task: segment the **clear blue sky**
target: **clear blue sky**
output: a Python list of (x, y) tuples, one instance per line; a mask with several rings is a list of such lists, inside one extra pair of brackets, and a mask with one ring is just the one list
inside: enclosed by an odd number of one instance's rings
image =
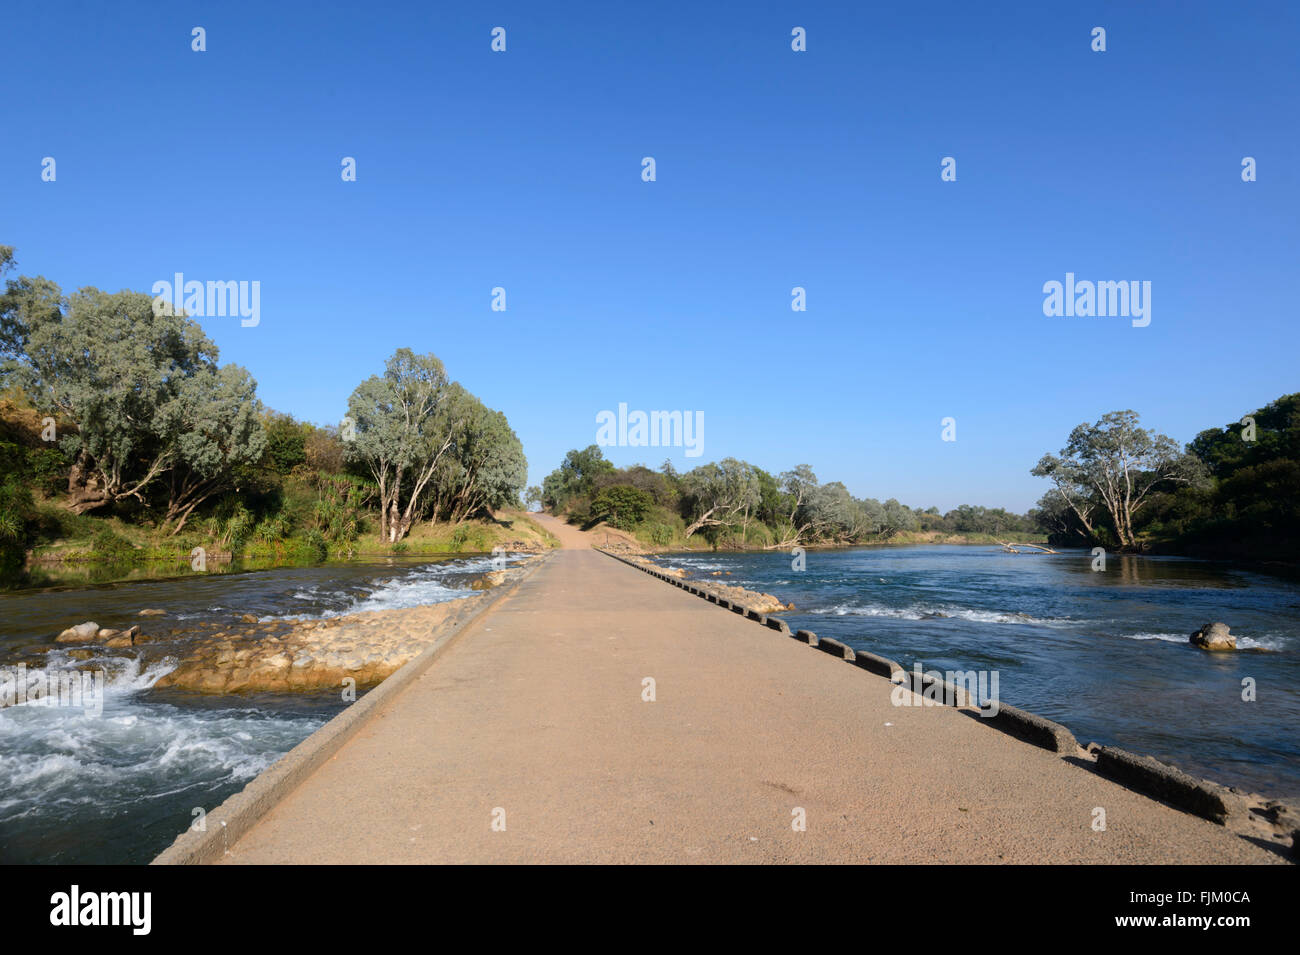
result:
[[(1296, 306), (1300, 74), (1296, 4), (1040, 3), (773, 4), (11, 3), (0, 16), (5, 136), (0, 141), (0, 242), (17, 246), (18, 269), (64, 285), (144, 290), (178, 270), (195, 279), (261, 281), (261, 324), (203, 318), (224, 359), (249, 367), (268, 406), (317, 422), (338, 422), (351, 390), (399, 346), (437, 353), (453, 377), (507, 416), (524, 443), (534, 484), (572, 448), (594, 443), (597, 411), (618, 407), (704, 411), (704, 458), (670, 452), (678, 468), (736, 455), (776, 472), (804, 461), (857, 494), (946, 509), (965, 502), (1025, 510), (1045, 489), (1027, 470), (1079, 423), (1125, 407), (1182, 442), (1300, 387)], [(1087, 279), (1152, 281), (1152, 320), (1044, 317), (1042, 284), (1070, 272)], [(613, 462), (659, 465), (669, 449), (609, 448)], [(790, 51), (791, 27), (806, 27), (808, 52)], [(1241, 182), (1241, 157), (1257, 158), (1258, 182)], [(790, 289), (807, 288), (808, 312), (791, 312)], [(957, 158), (957, 182), (939, 181), (943, 156)], [(342, 157), (357, 158), (358, 181), (340, 181)], [(191, 52), (191, 27), (207, 29), (207, 52)], [(57, 182), (40, 181), (42, 157), (56, 157)], [(1107, 52), (1090, 50), (1092, 27), (1107, 28)], [(957, 442), (940, 441), (942, 417), (957, 419)], [(507, 52), (489, 50), (494, 26), (507, 28)], [(506, 288), (508, 311), (490, 311), (492, 287)], [(640, 180), (645, 155), (657, 159), (657, 182)]]

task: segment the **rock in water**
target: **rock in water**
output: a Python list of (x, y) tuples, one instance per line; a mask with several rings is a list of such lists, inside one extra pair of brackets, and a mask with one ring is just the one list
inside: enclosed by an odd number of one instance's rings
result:
[(63, 643), (72, 642), (90, 642), (96, 638), (100, 629), (97, 623), (89, 621), (67, 629), (60, 633), (56, 640)]
[(104, 646), (110, 648), (117, 648), (130, 647), (135, 643), (139, 633), (139, 626), (133, 626), (126, 629), (117, 631), (103, 630), (99, 631), (99, 638), (104, 641)]
[(490, 571), (480, 578), (472, 582), (470, 586), (472, 590), (479, 591), (484, 591), (500, 585), (505, 582), (506, 576), (504, 571)]
[(146, 608), (139, 611), (137, 615), (140, 616), (156, 616), (165, 615), (166, 611), (162, 609), (152, 608)]
[(1189, 642), (1194, 646), (1207, 651), (1231, 651), (1236, 649), (1236, 637), (1230, 634), (1228, 625), (1221, 622), (1206, 623), (1201, 628), (1190, 635)]

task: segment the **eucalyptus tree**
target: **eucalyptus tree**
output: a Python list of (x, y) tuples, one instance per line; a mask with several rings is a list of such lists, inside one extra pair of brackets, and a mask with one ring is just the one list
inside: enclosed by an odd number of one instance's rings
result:
[(459, 419), (445, 412), (454, 394), (442, 363), (434, 354), (419, 355), (403, 347), (387, 360), (384, 376), (374, 376), (362, 382), (349, 397), (348, 412), (352, 424), (350, 439), (345, 441), (348, 460), (359, 462), (372, 474), (379, 491), (381, 539), (394, 543), (406, 536), (420, 511), (422, 496), (442, 461), (454, 444)]
[(171, 534), (179, 534), (189, 517), (198, 506), (231, 486), (241, 472), (260, 460), (265, 452), (268, 440), (261, 415), (261, 405), (256, 396), (256, 383), (243, 367), (230, 364), (216, 368), (204, 366), (178, 383), (176, 395), (160, 409), (159, 423), (167, 435), (173, 452), (168, 484), (168, 502), (164, 522), (175, 521)]
[(1093, 527), (1085, 515), (1091, 512), (1085, 502), (1090, 499), (1099, 500), (1111, 518), (1120, 547), (1135, 548), (1134, 517), (1154, 490), (1162, 486), (1199, 483), (1205, 479), (1204, 467), (1196, 457), (1183, 451), (1173, 438), (1140, 427), (1139, 414), (1130, 410), (1108, 413), (1094, 424), (1081, 424), (1072, 431), (1067, 444), (1059, 456), (1045, 455), (1030, 473), (1051, 479), (1058, 494), (1067, 501), (1090, 534)]
[(783, 510), (778, 522), (778, 540), (774, 547), (781, 549), (799, 544), (814, 535), (820, 519), (816, 508), (811, 505), (818, 488), (818, 480), (810, 465), (801, 463), (793, 469), (780, 474), (778, 480), (782, 497), (781, 501)]
[(746, 462), (733, 458), (725, 458), (719, 463), (702, 465), (683, 475), (681, 481), (685, 514), (689, 522), (685, 531), (686, 538), (705, 527), (732, 527), (745, 515), (758, 506), (760, 499), (758, 478), (753, 467)]
[(897, 500), (890, 498), (884, 504), (882, 510), (882, 529), (886, 536), (891, 536), (897, 533), (915, 530), (917, 525), (917, 519), (910, 509)]
[(503, 413), (487, 408), (481, 401), (455, 384), (444, 411), (453, 423), (454, 439), (452, 453), (444, 458), (435, 479), (433, 514), (445, 514), (445, 519), (459, 523), (480, 512), (519, 505), (519, 494), (526, 482), (527, 465), (522, 446)]
[(260, 426), (247, 420), (257, 409), (253, 382), (241, 368), (217, 369), (218, 350), (197, 324), (183, 315), (156, 314), (151, 296), (124, 290), (113, 294), (87, 287), (65, 298), (47, 279), (23, 279), (8, 282), (0, 307), (0, 348), (6, 355), (6, 369), (41, 409), (59, 415), (72, 426), (59, 439), (70, 462), (67, 507), (80, 514), (129, 498), (144, 504), (161, 478), (178, 468), (185, 469), (174, 485), (192, 503), (198, 483), (216, 487), (231, 469), (260, 455), (265, 440)]

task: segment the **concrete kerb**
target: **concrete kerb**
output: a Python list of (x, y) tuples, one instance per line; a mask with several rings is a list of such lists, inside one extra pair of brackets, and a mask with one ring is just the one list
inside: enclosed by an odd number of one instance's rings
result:
[(888, 658), (864, 650), (856, 650), (851, 660), (855, 665), (872, 673), (894, 680), (893, 674), (905, 672), (900, 664)]
[(830, 638), (818, 637), (815, 645), (818, 650), (852, 663), (855, 659), (855, 651), (846, 645), (836, 640)]
[(547, 552), (506, 585), (495, 588), (479, 606), (446, 628), (432, 644), (296, 746), (288, 753), (257, 776), (241, 791), (229, 797), (205, 816), (206, 832), (185, 830), (150, 865), (190, 865), (211, 863), (223, 857), (226, 851), (301, 783), (329, 759), (390, 701), (423, 673), (466, 628), (508, 595), (548, 560), (553, 552)]
[(807, 630), (801, 629), (794, 632), (792, 635), (794, 639), (807, 643), (810, 647), (816, 647), (819, 641), (814, 632)]
[(924, 695), (928, 689), (932, 696), (945, 705), (954, 705), (960, 707), (977, 705), (975, 701), (967, 691), (942, 678), (936, 679), (924, 672), (905, 671), (902, 679), (890, 678), (905, 685), (913, 692), (919, 695)]
[(997, 714), (988, 718), (981, 715), (981, 721), (1029, 743), (1063, 755), (1076, 754), (1080, 746), (1071, 731), (1063, 725), (1004, 703), (999, 703)]
[(1097, 754), (1096, 769), (1098, 773), (1133, 790), (1158, 799), (1185, 811), (1220, 824), (1225, 824), (1230, 815), (1245, 812), (1245, 802), (1222, 785), (1195, 777), (1151, 757), (1135, 754), (1118, 748), (1102, 746)]

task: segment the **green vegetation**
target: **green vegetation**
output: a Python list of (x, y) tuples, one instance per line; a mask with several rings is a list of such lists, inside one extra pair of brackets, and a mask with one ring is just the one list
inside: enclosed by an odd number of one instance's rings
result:
[(569, 452), (562, 464), (529, 493), (548, 510), (588, 527), (601, 522), (633, 533), (642, 543), (659, 548), (787, 548), (791, 546), (959, 539), (989, 542), (1014, 536), (1020, 539), (1042, 535), (1035, 518), (1011, 514), (1003, 510), (963, 506), (942, 516), (936, 508), (915, 511), (895, 500), (855, 499), (840, 482), (821, 484), (808, 464), (776, 476), (746, 462), (730, 458), (679, 474), (667, 461), (657, 473), (640, 464), (617, 470), (594, 445)]
[[(497, 543), (555, 540), (523, 514), (500, 518), (497, 512), (518, 507), (527, 469), (521, 445), (502, 413), (490, 409), (448, 376), (436, 356), (398, 349), (383, 372), (358, 384), (340, 427), (315, 425), (263, 407), (247, 370), (219, 362), (218, 349), (193, 320), (155, 307), (147, 294), (83, 288), (69, 296), (43, 277), (8, 278), (0, 295), (0, 584), (29, 582), (32, 563), (63, 561), (188, 567), (190, 550), (202, 546), (213, 560), (246, 556), (264, 561), (298, 561), (369, 554), (489, 551)], [(0, 245), (0, 273), (12, 270), (13, 249)]]
[(1095, 424), (1076, 427), (1060, 455), (1045, 455), (1032, 473), (1052, 479), (1053, 487), (1039, 504), (1038, 516), (1054, 542), (1140, 551), (1178, 552), (1213, 557), (1288, 560), (1300, 559), (1300, 394), (1289, 394), (1227, 426), (1202, 431), (1184, 450), (1169, 438), (1140, 428), (1138, 415), (1131, 411), (1109, 413)]

